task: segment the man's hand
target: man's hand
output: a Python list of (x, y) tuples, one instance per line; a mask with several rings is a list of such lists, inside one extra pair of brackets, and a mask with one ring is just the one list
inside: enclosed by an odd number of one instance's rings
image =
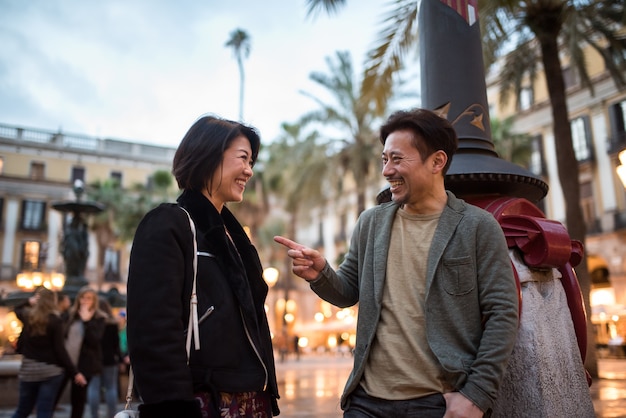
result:
[(480, 408), (459, 392), (450, 392), (443, 395), (446, 401), (446, 412), (443, 418), (481, 418), (485, 415)]
[(281, 236), (275, 236), (274, 241), (288, 248), (287, 254), (292, 260), (292, 270), (294, 274), (308, 281), (315, 280), (326, 264), (325, 258), (317, 251), (307, 247)]

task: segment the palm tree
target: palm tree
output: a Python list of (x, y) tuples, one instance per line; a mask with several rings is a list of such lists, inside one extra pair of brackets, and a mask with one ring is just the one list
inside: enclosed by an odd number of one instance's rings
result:
[[(518, 33), (518, 38), (513, 40), (515, 52), (507, 55), (503, 80), (506, 80), (503, 91), (514, 89), (518, 97), (521, 89), (520, 73), (529, 75), (533, 80), (538, 65), (542, 63), (550, 98), (558, 173), (564, 196), (566, 211), (566, 224), (570, 237), (585, 244), (586, 226), (580, 200), (580, 183), (578, 175), (572, 175), (572, 168), (578, 165), (573, 146), (563, 71), (560, 53), (564, 52), (568, 55), (584, 86), (592, 89), (582, 46), (588, 45), (600, 53), (617, 86), (621, 89), (626, 86), (623, 72), (625, 65), (626, 39), (619, 36), (619, 29), (623, 28), (624, 8), (623, 2), (612, 0), (581, 2), (570, 0), (563, 1), (515, 2), (493, 0), (485, 1), (482, 10), (484, 32), (483, 43), (486, 47), (486, 58), (495, 57), (510, 40), (510, 33)], [(591, 282), (585, 256), (576, 269), (587, 311), (591, 313), (590, 300)], [(597, 364), (595, 356), (595, 341), (590, 315), (588, 321), (588, 353), (586, 365), (592, 376), (597, 376)]]
[[(170, 190), (173, 180), (171, 175), (168, 171), (158, 170), (152, 175), (150, 188), (140, 184), (133, 185), (129, 190), (124, 190), (118, 181), (113, 179), (92, 182), (88, 190), (88, 196), (93, 200), (105, 205), (106, 210), (93, 217), (91, 223), (91, 229), (95, 232), (98, 252), (97, 261), (99, 271), (103, 270), (106, 249), (131, 241), (138, 224), (146, 213), (160, 203), (168, 201), (171, 197)], [(100, 273), (98, 279), (103, 278)]]
[(310, 73), (310, 79), (326, 89), (335, 99), (333, 104), (329, 104), (308, 93), (303, 93), (319, 104), (319, 109), (311, 112), (303, 116), (300, 121), (301, 125), (317, 122), (337, 128), (343, 137), (337, 139), (331, 139), (329, 145), (334, 154), (333, 162), (347, 173), (351, 174), (355, 182), (357, 197), (357, 209), (359, 214), (365, 209), (366, 201), (366, 191), (368, 184), (371, 179), (375, 162), (379, 161), (377, 136), (372, 127), (378, 124), (376, 109), (373, 102), (356, 79), (349, 52), (336, 52), (335, 61), (327, 56), (326, 61), (330, 70), (328, 74), (317, 72)]
[(318, 131), (306, 132), (301, 124), (297, 123), (293, 124), (283, 123), (281, 136), (269, 145), (264, 162), (265, 169), (263, 174), (265, 186), (270, 194), (271, 193), (284, 203), (284, 209), (292, 216), (290, 228), (287, 233), (294, 237), (295, 229), (295, 220), (300, 209), (308, 205), (322, 205), (326, 199), (330, 198), (333, 191), (328, 181), (333, 170), (332, 165), (328, 164), (328, 151), (325, 145), (319, 143), (319, 135)]
[(515, 117), (509, 117), (503, 120), (492, 118), (490, 121), (492, 140), (496, 151), (501, 158), (519, 165), (525, 168), (528, 168), (533, 149), (532, 148), (531, 138), (528, 134), (513, 133), (512, 128)]
[[(378, 114), (383, 114), (387, 107), (387, 102), (392, 96), (392, 88), (398, 73), (402, 68), (407, 57), (416, 50), (417, 36), (417, 20), (418, 0), (396, 0), (392, 2), (386, 2), (383, 20), (385, 26), (378, 32), (379, 44), (371, 48), (367, 55), (368, 63), (364, 73), (363, 84), (363, 90), (374, 100)], [(308, 15), (313, 15), (324, 9), (329, 14), (337, 13), (341, 7), (345, 5), (346, 0), (307, 0), (308, 10)]]
[[(289, 237), (295, 238), (299, 218), (302, 209), (308, 206), (323, 207), (328, 199), (332, 198), (333, 191), (328, 182), (334, 167), (328, 164), (327, 146), (318, 143), (319, 136), (316, 131), (306, 132), (300, 124), (293, 124), (283, 123), (281, 137), (269, 145), (263, 164), (265, 168), (263, 173), (265, 187), (279, 202), (283, 203), (284, 210), (288, 213), (288, 220), (286, 225), (271, 221), (266, 224), (267, 231), (263, 231), (260, 235), (265, 238), (265, 245), (271, 248), (269, 258), (272, 264), (276, 258), (274, 252), (276, 247), (271, 240), (272, 235), (285, 234)], [(284, 280), (282, 284), (285, 292), (284, 299), (289, 300), (289, 292), (294, 286), (292, 282), (290, 259), (284, 256), (285, 265), (282, 269)]]
[(239, 120), (243, 122), (244, 85), (244, 71), (243, 60), (249, 56), (251, 48), (251, 39), (247, 32), (241, 29), (235, 29), (230, 33), (230, 37), (225, 46), (232, 48), (237, 61), (240, 77), (239, 115)]
[[(483, 41), (483, 50), (486, 66), (492, 64), (499, 54), (514, 51), (507, 55), (503, 79), (510, 81), (503, 86), (520, 90), (523, 74), (533, 78), (538, 64), (542, 64), (550, 97), (558, 171), (566, 208), (566, 225), (571, 237), (585, 243), (586, 227), (580, 201), (580, 184), (578, 176), (572, 176), (572, 167), (578, 167), (572, 141), (561, 58), (561, 51), (569, 57), (584, 86), (591, 88), (582, 46), (590, 46), (602, 56), (606, 67), (620, 90), (625, 86), (624, 69), (626, 65), (626, 39), (623, 34), (625, 16), (623, 0), (541, 0), (529, 2), (522, 2), (507, 0), (480, 0), (479, 4)], [(409, 29), (414, 27), (417, 14), (417, 2), (413, 0), (394, 0), (394, 8), (387, 18), (380, 44), (369, 53), (370, 65), (365, 74), (369, 77), (382, 77), (381, 82), (372, 81), (373, 85), (384, 85), (384, 79), (391, 76), (396, 65), (403, 60), (407, 48), (415, 38)], [(589, 297), (591, 284), (585, 256), (576, 269), (587, 311), (591, 312)], [(587, 357), (586, 366), (592, 376), (597, 376), (597, 366), (592, 328), (589, 316)], [(310, 12), (323, 8), (333, 10), (344, 4), (346, 0), (307, 0)]]

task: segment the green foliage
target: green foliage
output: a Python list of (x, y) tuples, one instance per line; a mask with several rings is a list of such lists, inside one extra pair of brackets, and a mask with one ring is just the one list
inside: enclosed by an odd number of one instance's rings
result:
[(108, 235), (108, 238), (99, 238), (98, 241), (108, 241), (108, 245), (117, 242), (127, 242), (132, 240), (137, 226), (145, 214), (160, 203), (169, 201), (173, 198), (171, 190), (173, 179), (170, 173), (164, 170), (158, 170), (151, 176), (150, 187), (139, 184), (135, 184), (128, 189), (123, 189), (117, 180), (110, 179), (91, 183), (87, 191), (89, 199), (106, 205), (106, 210), (93, 217), (91, 228), (101, 235)]
[(327, 140), (328, 154), (325, 158), (335, 169), (333, 176), (339, 182), (330, 186), (336, 189), (340, 188), (343, 173), (350, 173), (355, 180), (359, 214), (365, 209), (365, 192), (368, 182), (373, 180), (374, 168), (379, 159), (377, 152), (380, 146), (377, 140), (377, 134), (374, 130), (380, 123), (376, 106), (370, 93), (362, 90), (363, 84), (358, 82), (349, 52), (337, 51), (334, 59), (327, 56), (328, 73), (316, 72), (310, 73), (310, 78), (328, 91), (333, 100), (326, 102), (308, 93), (303, 93), (318, 103), (318, 109), (310, 112), (301, 117), (299, 124), (303, 126), (316, 123), (323, 127), (332, 127), (337, 130), (339, 137)]
[(501, 158), (519, 165), (528, 169), (532, 152), (532, 138), (526, 134), (512, 133), (512, 127), (514, 118), (510, 117), (503, 120), (492, 118), (490, 122), (492, 138), (496, 151)]

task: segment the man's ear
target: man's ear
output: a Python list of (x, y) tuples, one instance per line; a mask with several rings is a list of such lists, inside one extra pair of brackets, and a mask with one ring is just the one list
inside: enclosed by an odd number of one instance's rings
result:
[(432, 166), (433, 173), (441, 172), (440, 171), (444, 168), (446, 164), (448, 159), (447, 155), (444, 151), (440, 150), (437, 150), (432, 156), (432, 160), (433, 168)]

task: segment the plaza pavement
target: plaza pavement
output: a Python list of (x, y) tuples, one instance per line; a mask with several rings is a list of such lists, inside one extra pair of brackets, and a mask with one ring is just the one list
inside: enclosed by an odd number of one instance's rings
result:
[[(339, 397), (351, 367), (351, 357), (303, 355), (300, 359), (290, 358), (282, 363), (277, 363), (277, 374), (281, 396), (280, 404), (282, 418), (329, 418), (342, 417), (339, 405)], [(597, 418), (626, 418), (626, 359), (599, 359), (599, 377), (590, 388)], [(54, 418), (69, 418), (70, 409), (68, 404), (61, 404)], [(11, 418), (14, 408), (1, 408), (0, 418)], [(101, 404), (100, 417), (105, 418), (105, 404)], [(86, 411), (84, 417), (90, 418), (90, 413)], [(124, 404), (120, 403), (120, 409)]]

